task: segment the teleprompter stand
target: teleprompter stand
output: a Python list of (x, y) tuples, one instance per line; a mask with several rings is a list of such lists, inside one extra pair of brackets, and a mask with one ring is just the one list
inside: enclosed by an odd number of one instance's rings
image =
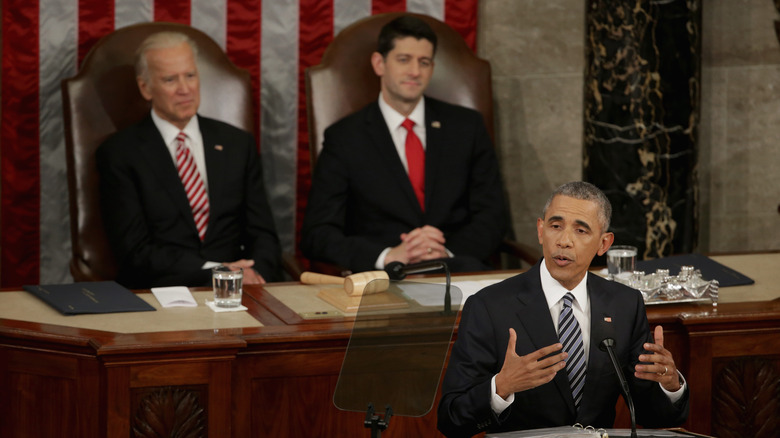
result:
[[(445, 292), (450, 284), (423, 283), (404, 281), (392, 281), (387, 292), (401, 297), (409, 303), (408, 308), (384, 310), (365, 309), (361, 306), (358, 310), (334, 395), (334, 404), (338, 409), (365, 413), (364, 426), (371, 429), (371, 438), (380, 437), (382, 432), (388, 428), (391, 416), (406, 416), (417, 417), (425, 415), (432, 409), (455, 324), (457, 312), (444, 312)], [(458, 288), (449, 286), (449, 297), (452, 307), (459, 308), (462, 294)], [(384, 405), (384, 412), (378, 412), (374, 409)]]
[(389, 427), (389, 423), (392, 416), (392, 409), (390, 406), (386, 406), (385, 414), (384, 418), (376, 414), (372, 403), (369, 403), (367, 408), (366, 417), (364, 421), (364, 426), (371, 429), (371, 438), (379, 438), (381, 435), (381, 431), (385, 430)]

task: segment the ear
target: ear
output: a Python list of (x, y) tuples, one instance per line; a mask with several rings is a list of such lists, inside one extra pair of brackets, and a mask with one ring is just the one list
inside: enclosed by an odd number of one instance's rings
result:
[(149, 84), (148, 84), (142, 76), (137, 76), (137, 82), (139, 89), (140, 92), (144, 99), (148, 101), (151, 101), (152, 97)]
[(384, 74), (384, 57), (378, 52), (373, 52), (371, 58), (371, 63), (375, 73), (377, 76), (382, 77)]
[(543, 240), (542, 237), (544, 225), (544, 221), (542, 218), (538, 218), (537, 221), (537, 228), (538, 240), (539, 244), (543, 244)]
[(606, 252), (610, 247), (614, 241), (614, 234), (611, 232), (607, 232), (602, 235), (600, 245), (598, 252), (599, 257), (600, 256), (606, 253)]

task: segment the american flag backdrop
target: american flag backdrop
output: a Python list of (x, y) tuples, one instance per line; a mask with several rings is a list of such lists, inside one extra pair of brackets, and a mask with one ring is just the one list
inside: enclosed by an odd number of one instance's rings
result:
[(307, 67), (318, 64), (323, 52), (335, 34), (354, 21), (372, 14), (403, 10), (430, 15), (446, 22), (461, 33), (471, 47), (476, 47), (477, 0), (2, 0), (2, 50), (0, 135), (0, 286), (7, 287), (25, 284), (69, 282), (70, 235), (65, 150), (60, 81), (74, 75), (83, 58), (98, 39), (117, 28), (148, 21), (167, 21), (188, 24), (205, 32), (223, 47), (234, 63), (250, 72), (260, 131), (259, 139), (269, 197), (284, 250), (294, 253), (296, 237), (309, 189), (310, 173), (303, 72)]

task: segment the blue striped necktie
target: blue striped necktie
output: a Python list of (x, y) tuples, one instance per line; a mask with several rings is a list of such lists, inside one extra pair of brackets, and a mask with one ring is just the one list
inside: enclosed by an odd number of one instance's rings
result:
[(569, 380), (576, 409), (580, 409), (579, 408), (584, 386), (586, 370), (584, 350), (582, 335), (579, 325), (572, 311), (573, 294), (569, 292), (563, 298), (563, 308), (559, 317), (558, 334), (564, 350), (569, 354), (566, 364), (566, 370)]

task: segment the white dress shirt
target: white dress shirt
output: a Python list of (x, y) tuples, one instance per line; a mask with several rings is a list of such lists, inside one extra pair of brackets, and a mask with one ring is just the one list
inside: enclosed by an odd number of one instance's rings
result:
[[(392, 140), (406, 172), (408, 173), (408, 164), (406, 156), (405, 145), (408, 130), (401, 125), (407, 117), (414, 122), (413, 130), (419, 139), (424, 150), (426, 149), (425, 103), (425, 99), (423, 96), (408, 117), (403, 115), (390, 106), (384, 99), (382, 93), (380, 92), (378, 103), (380, 111), (390, 132)], [(375, 263), (375, 268), (379, 270), (384, 269), (384, 261), (386, 256), (392, 248), (387, 246), (379, 255)]]
[[(182, 130), (158, 116), (153, 109), (151, 115), (154, 123), (161, 135), (165, 144), (169, 151), (175, 167), (177, 166), (176, 154), (177, 144), (176, 138), (180, 132), (184, 132), (187, 137), (185, 145), (189, 148), (201, 177), (208, 196), (208, 181), (206, 168), (205, 157), (202, 135), (199, 128), (198, 117), (194, 115), (183, 130)], [(221, 263), (212, 261), (206, 261), (200, 269), (209, 269), (213, 267), (221, 265)]]
[(187, 136), (185, 144), (190, 150), (205, 187), (208, 194), (208, 183), (203, 142), (200, 130), (197, 116), (192, 117), (183, 130), (182, 130), (158, 116), (153, 109), (151, 113), (154, 124), (162, 136), (163, 140), (171, 155), (175, 167), (177, 163), (176, 156), (177, 143), (176, 138), (180, 132), (184, 132)]
[(405, 149), (406, 139), (408, 131), (402, 124), (407, 118), (414, 122), (413, 130), (419, 139), (424, 151), (426, 147), (425, 105), (425, 99), (423, 96), (409, 115), (410, 116), (404, 116), (393, 108), (385, 101), (381, 92), (378, 101), (380, 111), (390, 132), (392, 139), (405, 170), (408, 175), (408, 166)]

